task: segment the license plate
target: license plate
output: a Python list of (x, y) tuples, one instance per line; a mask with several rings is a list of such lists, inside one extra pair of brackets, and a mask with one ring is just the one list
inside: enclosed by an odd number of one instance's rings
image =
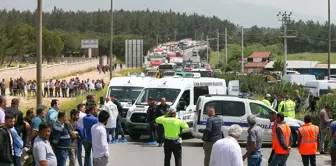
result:
[(140, 129), (147, 129), (147, 125), (135, 125), (135, 128)]

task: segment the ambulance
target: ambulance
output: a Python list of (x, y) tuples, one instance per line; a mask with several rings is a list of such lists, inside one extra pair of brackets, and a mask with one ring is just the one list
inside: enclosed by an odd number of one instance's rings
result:
[(137, 98), (141, 92), (148, 83), (157, 78), (147, 77), (143, 74), (139, 75), (132, 75), (124, 77), (115, 77), (111, 79), (106, 96), (117, 96), (118, 100), (122, 106), (123, 108), (122, 114), (123, 120), (123, 124), (125, 123), (127, 112), (129, 108), (130, 108)]
[(189, 125), (190, 129), (182, 131), (185, 133), (190, 133), (193, 125), (193, 117), (194, 115), (196, 102), (199, 96), (208, 94), (237, 95), (239, 94), (239, 80), (230, 81), (227, 88), (225, 79), (212, 78), (200, 77), (200, 73), (194, 73), (193, 77), (182, 77), (177, 75), (170, 77), (153, 80), (148, 84), (146, 85), (144, 89), (140, 94), (135, 103), (132, 105), (127, 113), (126, 120), (126, 124), (127, 130), (131, 139), (135, 140), (139, 139), (141, 135), (148, 135), (148, 125), (146, 121), (148, 105), (146, 100), (151, 96), (158, 106), (162, 97), (166, 98), (166, 102), (171, 108), (175, 108), (177, 111), (177, 118), (179, 118), (186, 122)]

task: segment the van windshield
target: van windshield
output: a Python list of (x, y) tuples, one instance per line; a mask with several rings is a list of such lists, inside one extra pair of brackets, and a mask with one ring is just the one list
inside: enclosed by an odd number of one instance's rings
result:
[(212, 71), (191, 71), (194, 73), (200, 73), (201, 77), (212, 77)]
[(131, 102), (132, 100), (136, 100), (139, 95), (143, 89), (143, 87), (125, 87), (119, 86), (121, 87), (115, 86), (109, 88), (109, 96), (117, 96), (118, 100), (121, 102)]
[(166, 98), (166, 100), (167, 104), (172, 105), (174, 104), (181, 90), (180, 89), (176, 89), (158, 88), (145, 88), (141, 93), (136, 103), (138, 105), (147, 105), (147, 101), (149, 97), (152, 97), (153, 101), (158, 102), (160, 102), (160, 100), (162, 97)]

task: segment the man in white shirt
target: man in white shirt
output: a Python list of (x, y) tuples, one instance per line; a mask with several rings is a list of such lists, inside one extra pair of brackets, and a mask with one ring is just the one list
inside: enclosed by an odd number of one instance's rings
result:
[(210, 159), (210, 165), (208, 166), (243, 166), (243, 161), (241, 149), (240, 144), (239, 146), (238, 141), (242, 133), (242, 128), (238, 125), (232, 125), (229, 130), (229, 136), (223, 139), (218, 140), (213, 146)]
[(77, 110), (78, 109), (80, 113), (79, 114), (79, 120), (77, 122), (77, 127), (84, 128), (83, 121), (83, 117), (86, 116), (85, 110), (86, 112), (86, 108), (85, 104), (78, 104), (77, 106)]
[(98, 116), (99, 123), (96, 124), (91, 127), (92, 141), (93, 164), (93, 166), (107, 166), (108, 164), (109, 153), (107, 139), (106, 140), (107, 136), (105, 126), (110, 116), (108, 112), (106, 111), (101, 111)]
[(7, 104), (7, 100), (5, 96), (0, 96), (0, 125), (3, 125), (5, 122), (5, 112), (4, 108), (5, 109)]
[(116, 140), (115, 135), (116, 123), (118, 115), (118, 109), (116, 105), (112, 102), (110, 97), (106, 97), (105, 100), (106, 101), (104, 105), (102, 110), (104, 110), (108, 112), (110, 116), (110, 117), (107, 122), (105, 128), (106, 126), (107, 138), (107, 142), (110, 143), (110, 135), (112, 136), (112, 141), (111, 143), (113, 144), (117, 143)]

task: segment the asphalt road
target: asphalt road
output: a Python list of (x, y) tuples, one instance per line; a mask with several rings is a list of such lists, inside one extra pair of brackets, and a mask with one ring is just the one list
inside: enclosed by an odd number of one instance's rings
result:
[[(142, 139), (137, 142), (132, 142), (109, 145), (109, 150), (110, 154), (109, 163), (110, 165), (145, 166), (163, 166), (164, 156), (163, 147), (161, 147), (146, 145), (146, 139)], [(203, 154), (202, 144), (201, 140), (196, 139), (188, 139), (183, 141), (182, 158), (184, 166), (203, 166), (204, 152)], [(287, 162), (287, 166), (299, 166), (303, 165), (301, 160), (301, 156), (299, 155), (298, 150), (294, 148), (291, 153)], [(330, 157), (327, 155), (317, 155), (317, 166), (323, 166), (330, 165)], [(262, 166), (267, 166), (268, 157), (269, 157), (271, 150), (270, 145), (265, 145), (262, 149), (263, 159)], [(241, 145), (243, 154), (245, 153), (245, 149), (244, 145)], [(174, 159), (172, 156), (171, 165), (174, 166)], [(243, 165), (247, 165), (247, 161), (245, 161)]]

